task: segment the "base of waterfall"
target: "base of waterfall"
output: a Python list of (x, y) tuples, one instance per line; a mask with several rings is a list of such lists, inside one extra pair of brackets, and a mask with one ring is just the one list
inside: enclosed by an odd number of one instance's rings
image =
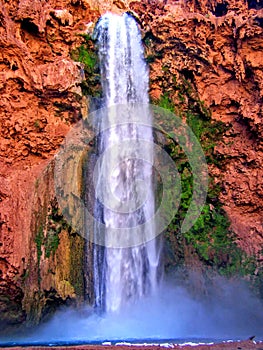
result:
[(233, 341), (244, 340), (254, 336), (257, 341), (263, 340), (263, 303), (258, 299), (242, 284), (229, 282), (225, 284), (220, 279), (220, 289), (217, 284), (211, 295), (196, 296), (184, 287), (175, 287), (168, 283), (163, 283), (155, 295), (143, 298), (122, 308), (119, 312), (97, 312), (92, 308), (87, 306), (77, 309), (66, 308), (60, 310), (48, 321), (34, 329), (29, 329), (25, 332), (0, 338), (0, 346), (38, 346), (42, 345), (49, 346), (72, 346), (88, 344), (93, 344), (108, 346), (116, 344), (123, 346), (128, 343), (133, 344), (159, 344), (212, 343), (217, 343), (231, 339)]

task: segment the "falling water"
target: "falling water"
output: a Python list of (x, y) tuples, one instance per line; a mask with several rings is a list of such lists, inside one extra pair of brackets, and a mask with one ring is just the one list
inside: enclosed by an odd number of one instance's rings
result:
[[(155, 226), (152, 219), (154, 215), (154, 192), (152, 164), (153, 160), (153, 138), (151, 124), (151, 116), (148, 106), (148, 70), (144, 58), (140, 32), (134, 19), (129, 14), (117, 15), (108, 13), (100, 19), (96, 29), (100, 61), (101, 79), (105, 105), (108, 111), (99, 121), (101, 133), (97, 141), (98, 158), (104, 156), (98, 168), (96, 191), (95, 215), (98, 221), (104, 224), (104, 228), (99, 224), (94, 227), (95, 236), (104, 235), (104, 246), (94, 246), (94, 270), (95, 302), (96, 306), (107, 311), (118, 311), (123, 306), (138, 300), (143, 296), (152, 294), (156, 288), (158, 279), (160, 246), (157, 240), (152, 239), (155, 235)], [(118, 229), (117, 240), (119, 247), (112, 240), (112, 231)], [(122, 245), (124, 234), (126, 238), (126, 244)], [(140, 126), (138, 122), (138, 110), (140, 114)], [(139, 237), (139, 242), (134, 237)]]

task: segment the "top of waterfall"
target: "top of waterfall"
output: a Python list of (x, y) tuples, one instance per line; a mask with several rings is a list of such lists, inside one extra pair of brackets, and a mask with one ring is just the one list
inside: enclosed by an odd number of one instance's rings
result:
[(131, 26), (132, 25), (135, 30), (139, 31), (138, 26), (137, 28), (137, 23), (133, 16), (125, 12), (121, 14), (119, 14), (111, 12), (106, 12), (105, 14), (101, 16), (96, 25), (94, 30), (93, 37), (96, 40), (100, 34), (100, 29), (105, 29), (109, 27), (109, 22), (116, 24), (114, 25), (119, 25), (127, 23)]

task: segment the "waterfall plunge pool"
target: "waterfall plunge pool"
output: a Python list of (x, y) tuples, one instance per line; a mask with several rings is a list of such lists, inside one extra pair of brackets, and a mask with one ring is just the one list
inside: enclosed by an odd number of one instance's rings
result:
[(254, 335), (257, 340), (263, 340), (263, 307), (261, 301), (255, 298), (246, 287), (238, 282), (229, 282), (220, 278), (209, 296), (200, 298), (194, 297), (184, 287), (175, 287), (169, 283), (165, 283), (161, 286), (155, 296), (142, 298), (139, 303), (124, 307), (120, 312), (97, 314), (91, 307), (85, 307), (78, 309), (61, 309), (49, 320), (38, 327), (19, 334), (0, 338), (0, 346), (31, 345), (68, 345), (120, 343), (176, 344), (188, 342), (201, 343), (219, 342), (230, 340), (245, 340)]

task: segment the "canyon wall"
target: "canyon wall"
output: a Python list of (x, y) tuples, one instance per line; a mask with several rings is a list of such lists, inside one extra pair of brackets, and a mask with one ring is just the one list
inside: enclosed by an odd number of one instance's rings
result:
[[(211, 112), (212, 119), (224, 121), (229, 127), (222, 140), (216, 147), (215, 151), (222, 156), (223, 170), (211, 169), (216, 181), (223, 183), (220, 199), (231, 221), (232, 228), (238, 237), (240, 246), (248, 252), (253, 253), (263, 248), (262, 185), (262, 101), (263, 93), (262, 58), (263, 41), (262, 36), (263, 13), (262, 4), (256, 1), (184, 1), (156, 2), (156, 8), (149, 13), (146, 5), (137, 7), (133, 2), (130, 6), (134, 8), (144, 28), (152, 33), (154, 44), (154, 52), (158, 52), (159, 56), (151, 65), (151, 94), (153, 98), (157, 98), (164, 92), (171, 91), (171, 95), (175, 104), (180, 104), (180, 96), (172, 91), (182, 79), (188, 80), (197, 91), (198, 97)], [(152, 1), (148, 2), (153, 6)]]
[[(167, 91), (175, 106), (182, 102), (177, 87), (182, 81), (189, 81), (197, 97), (211, 113), (211, 118), (225, 123), (229, 126), (222, 139), (215, 147), (215, 151), (222, 160), (222, 167), (209, 167), (216, 182), (222, 183), (222, 190), (219, 197), (229, 218), (240, 247), (250, 254), (260, 251), (263, 245), (262, 127), (263, 65), (262, 57), (263, 47), (262, 27), (263, 23), (263, 11), (261, 3), (257, 0), (211, 1), (205, 0), (165, 1), (145, 0), (141, 1), (51, 0), (13, 0), (0, 2), (0, 36), (1, 50), (0, 71), (1, 109), (0, 160), (1, 164), (0, 213), (0, 326), (18, 324), (24, 321), (35, 323), (54, 306), (69, 302), (78, 303), (84, 301), (83, 253), (84, 241), (64, 222), (56, 202), (53, 183), (53, 159), (70, 127), (87, 115), (87, 99), (81, 88), (84, 79), (83, 64), (72, 60), (72, 53), (85, 42), (84, 34), (90, 33), (100, 15), (109, 10), (120, 13), (127, 10), (136, 18), (143, 33), (150, 70), (150, 95), (153, 100), (158, 100)], [(52, 233), (51, 247), (48, 234)]]

